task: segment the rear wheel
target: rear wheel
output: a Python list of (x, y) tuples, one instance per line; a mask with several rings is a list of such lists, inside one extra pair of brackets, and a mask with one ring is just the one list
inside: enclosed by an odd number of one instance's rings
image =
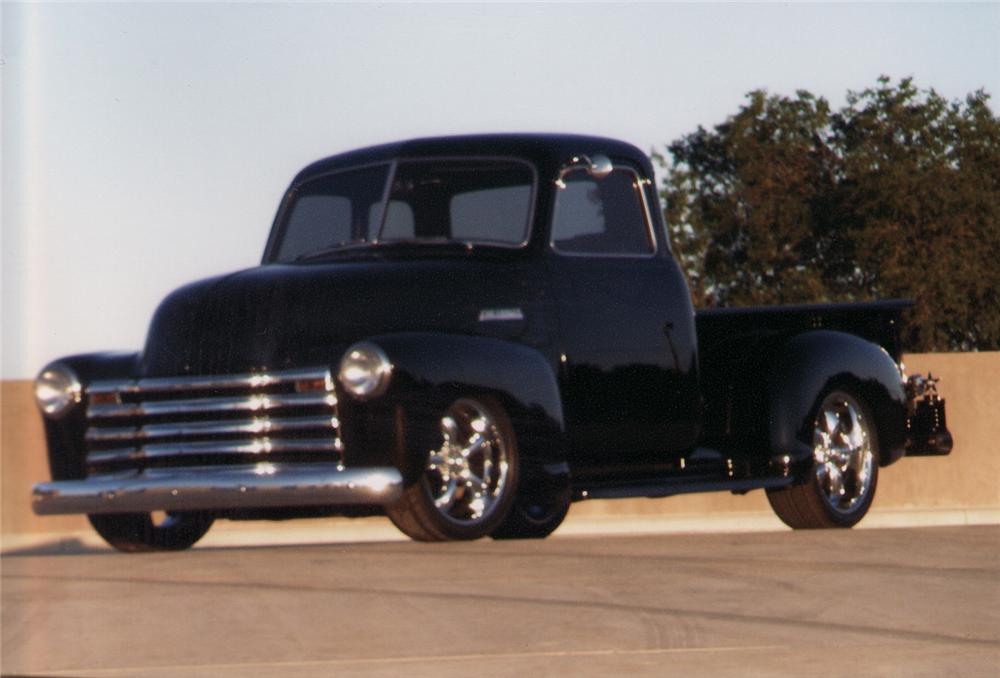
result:
[(879, 453), (875, 423), (861, 399), (844, 390), (834, 390), (824, 397), (817, 412), (813, 433), (814, 464), (807, 483), (767, 491), (768, 500), (779, 518), (789, 526), (796, 529), (850, 527), (860, 521), (868, 511), (874, 496), (878, 478)]
[(387, 515), (398, 528), (413, 539), (423, 541), (466, 540), (480, 538), (490, 534), (505, 519), (516, 494), (519, 467), (516, 441), (510, 421), (501, 405), (491, 398), (475, 397), (456, 400), (443, 413), (439, 423), (441, 438), (440, 447), (428, 453), (421, 478), (403, 491), (403, 497), (387, 508)]
[(97, 514), (87, 515), (90, 523), (102, 538), (115, 549), (126, 552), (145, 552), (183, 550), (192, 546), (206, 534), (213, 522), (212, 516), (204, 512), (169, 512), (164, 514), (156, 513)]

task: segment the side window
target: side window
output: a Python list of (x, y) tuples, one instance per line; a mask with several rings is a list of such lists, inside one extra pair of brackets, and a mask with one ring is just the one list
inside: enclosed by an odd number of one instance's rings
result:
[(552, 223), (552, 245), (561, 253), (632, 256), (652, 254), (655, 250), (640, 193), (641, 186), (637, 175), (630, 170), (617, 168), (603, 179), (596, 179), (583, 169), (571, 172), (563, 178), (564, 187), (558, 189)]

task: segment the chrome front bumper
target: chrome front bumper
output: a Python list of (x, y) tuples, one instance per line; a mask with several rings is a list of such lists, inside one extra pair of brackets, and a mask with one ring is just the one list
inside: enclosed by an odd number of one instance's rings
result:
[(34, 512), (39, 515), (261, 508), (303, 506), (329, 506), (355, 504), (384, 505), (394, 502), (402, 493), (402, 477), (396, 468), (384, 467), (346, 470), (337, 464), (318, 463), (280, 464), (261, 463), (249, 465), (152, 469), (92, 477), (82, 480), (45, 482), (34, 485), (32, 504)]

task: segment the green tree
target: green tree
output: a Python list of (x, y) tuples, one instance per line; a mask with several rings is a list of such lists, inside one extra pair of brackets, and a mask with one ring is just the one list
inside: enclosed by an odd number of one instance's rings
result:
[(711, 130), (700, 128), (669, 145), (669, 158), (656, 156), (665, 170), (662, 194), (675, 251), (690, 281), (696, 305), (725, 306), (911, 297), (918, 305), (909, 318), (907, 344), (913, 350), (997, 349), (1000, 339), (1000, 120), (991, 112), (985, 92), (972, 93), (962, 102), (949, 102), (932, 90), (920, 90), (907, 78), (894, 85), (883, 76), (873, 88), (848, 93), (846, 107), (834, 113), (826, 101), (802, 90), (790, 98), (753, 91), (738, 112)]
[(686, 267), (697, 300), (712, 305), (739, 305), (793, 302), (827, 297), (821, 278), (815, 275), (815, 263), (820, 256), (821, 239), (817, 237), (818, 208), (833, 180), (834, 160), (824, 143), (831, 130), (831, 115), (827, 101), (800, 91), (794, 99), (771, 96), (759, 90), (748, 95), (749, 102), (736, 114), (710, 131), (701, 128), (668, 146), (673, 159), (664, 184), (668, 222), (676, 251)]

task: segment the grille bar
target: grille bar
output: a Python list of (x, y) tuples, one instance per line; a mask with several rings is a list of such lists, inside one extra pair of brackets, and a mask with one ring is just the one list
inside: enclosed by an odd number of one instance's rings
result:
[(221, 421), (187, 422), (166, 424), (151, 424), (139, 427), (92, 427), (87, 431), (86, 438), (87, 442), (112, 442), (134, 440), (153, 440), (165, 438), (182, 438), (244, 434), (267, 434), (272, 432), (335, 429), (339, 427), (339, 420), (331, 416), (317, 416), (315, 417), (261, 418)]
[(246, 463), (248, 457), (271, 461), (341, 462), (343, 449), (335, 386), (329, 368), (310, 368), (275, 372), (93, 382), (88, 388), (87, 460), (92, 473), (164, 466)]
[(210, 397), (180, 400), (162, 400), (141, 402), (133, 404), (105, 404), (91, 405), (88, 409), (88, 417), (92, 419), (132, 417), (182, 414), (198, 414), (218, 412), (246, 411), (250, 412), (265, 411), (282, 408), (318, 406), (323, 405), (333, 406), (337, 404), (336, 395), (331, 393), (295, 393), (274, 395), (254, 395), (247, 397)]
[(88, 458), (92, 463), (101, 463), (158, 459), (188, 456), (223, 455), (230, 456), (263, 455), (284, 452), (315, 452), (328, 454), (340, 452), (342, 446), (339, 440), (323, 439), (260, 439), (247, 442), (239, 441), (201, 442), (145, 445), (137, 448), (114, 449), (91, 452)]
[(285, 382), (326, 380), (326, 390), (333, 391), (332, 375), (329, 370), (322, 368), (307, 368), (270, 373), (260, 373), (162, 378), (146, 378), (135, 380), (105, 380), (92, 382), (88, 388), (88, 393), (94, 394), (145, 393), (232, 389), (236, 388), (253, 389), (264, 388)]

